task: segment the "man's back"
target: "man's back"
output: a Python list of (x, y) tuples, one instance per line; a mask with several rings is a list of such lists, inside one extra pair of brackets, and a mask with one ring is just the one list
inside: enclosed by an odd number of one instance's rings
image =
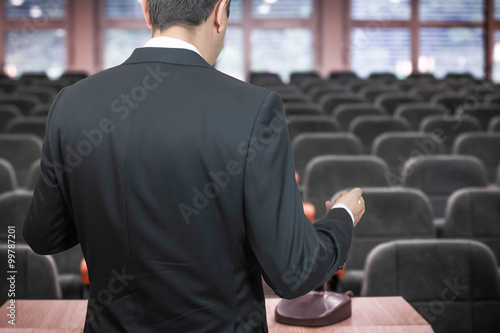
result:
[[(153, 331), (231, 332), (266, 331), (261, 275), (284, 297), (294, 297), (309, 291), (336, 271), (347, 254), (352, 226), (346, 212), (337, 213), (336, 228), (312, 226), (302, 212), (300, 195), (294, 180), (293, 159), (280, 100), (276, 94), (238, 81), (218, 72), (192, 51), (176, 49), (143, 48), (137, 50), (125, 64), (89, 78), (63, 91), (56, 100), (49, 116), (41, 174), (25, 227), (26, 238), (35, 251), (45, 254), (59, 252), (80, 242), (88, 265), (91, 286), (86, 327), (89, 332), (116, 331), (144, 332)], [(321, 268), (308, 269), (307, 265), (319, 260), (327, 261)]]

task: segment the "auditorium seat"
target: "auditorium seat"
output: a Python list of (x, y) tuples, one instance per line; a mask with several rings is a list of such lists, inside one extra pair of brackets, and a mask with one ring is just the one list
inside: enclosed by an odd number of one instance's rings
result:
[(500, 165), (499, 165), (497, 173), (496, 184), (497, 187), (500, 187)]
[(63, 299), (78, 299), (82, 298), (83, 292), (83, 287), (81, 280), (80, 266), (83, 258), (83, 255), (80, 244), (68, 250), (52, 255), (56, 265), (61, 290)]
[(319, 103), (327, 115), (332, 115), (334, 109), (338, 106), (342, 104), (354, 104), (365, 103), (364, 99), (359, 97), (357, 94), (351, 93), (332, 93), (324, 95), (320, 100)]
[(367, 101), (371, 103), (375, 103), (375, 101), (378, 97), (379, 96), (386, 93), (393, 93), (398, 91), (396, 86), (384, 86), (374, 85), (370, 85), (363, 88), (359, 91), (359, 96), (360, 96)]
[(306, 93), (310, 91), (312, 89), (316, 87), (320, 87), (332, 85), (332, 83), (322, 78), (318, 77), (311, 77), (307, 78), (308, 77), (289, 83), (293, 86), (297, 87), (301, 92), (305, 92)]
[(412, 132), (400, 133), (394, 132), (379, 135), (375, 140), (372, 147), (371, 154), (381, 158), (388, 164), (390, 172), (387, 176), (387, 180), (394, 186), (401, 184), (403, 171), (406, 161), (414, 157), (421, 156), (428, 156), (441, 154), (445, 151), (441, 140), (438, 136), (428, 133)]
[(464, 133), (475, 132), (481, 131), (481, 125), (479, 121), (473, 117), (452, 116), (448, 116), (429, 116), (423, 119), (420, 126), (420, 131), (436, 134), (443, 138), (444, 147), (446, 153), (451, 153), (455, 141), (458, 136)]
[(36, 136), (23, 134), (0, 134), (0, 158), (3, 158), (9, 161), (12, 165), (16, 173), (17, 185), (22, 187), (26, 184), (29, 173), (29, 169), (34, 161), (38, 160), (41, 156), (42, 140)]
[(452, 193), (460, 189), (470, 187), (484, 187), (488, 186), (487, 176), (485, 168), (481, 161), (475, 157), (471, 156), (439, 155), (434, 156), (425, 156), (412, 158), (406, 162), (403, 172), (403, 186), (419, 189), (425, 193), (429, 198), (433, 207), (436, 228), (439, 236), (441, 233), (447, 200)]
[(374, 72), (376, 73), (371, 73), (368, 78), (369, 81), (373, 81), (379, 83), (387, 84), (391, 84), (394, 82), (398, 81), (397, 77), (393, 73), (385, 72)]
[(405, 104), (421, 102), (420, 98), (410, 95), (406, 93), (385, 93), (380, 95), (379, 95), (375, 101), (375, 105), (384, 108), (388, 114), (393, 115), (398, 107)]
[(433, 74), (431, 73), (424, 73), (414, 72), (408, 76), (408, 79), (417, 80), (415, 81), (424, 82), (431, 82), (435, 81), (435, 78)]
[(11, 191), (15, 190), (17, 188), (17, 184), (15, 172), (12, 166), (9, 161), (0, 158), (0, 194)]
[(484, 105), (476, 107), (466, 108), (462, 107), (457, 110), (457, 115), (468, 116), (472, 116), (480, 121), (483, 132), (484, 131), (488, 130), (488, 126), (492, 118), (496, 116), (500, 116), (500, 104), (493, 104), (491, 105)]
[(331, 85), (328, 85), (316, 86), (307, 91), (307, 93), (310, 97), (311, 101), (317, 103), (321, 100), (322, 97), (328, 94), (337, 93), (346, 93), (348, 92), (345, 87), (335, 86)]
[(1, 89), (7, 94), (11, 94), (22, 84), (19, 81), (8, 78), (1, 78), (0, 81), (0, 89)]
[(323, 155), (362, 155), (362, 145), (358, 138), (351, 134), (343, 133), (304, 133), (294, 138), (293, 145), (293, 151), (296, 171), (298, 172), (300, 178), (303, 179), (306, 167), (309, 162), (316, 157)]
[(358, 78), (357, 74), (351, 71), (334, 71), (329, 74), (329, 80), (343, 84), (350, 80)]
[[(28, 245), (16, 244), (15, 252), (15, 263), (17, 273), (15, 277), (15, 300), (23, 299), (32, 300), (61, 299), (61, 291), (59, 287), (55, 264), (52, 256), (44, 256), (36, 254), (30, 249)], [(8, 274), (1, 279), (0, 288), (1, 295), (0, 300), (2, 304), (7, 300), (8, 292), (10, 288), (10, 282), (7, 278)], [(0, 255), (4, 259), (0, 261), (0, 269), (4, 272), (8, 272), (7, 259), (9, 248), (7, 244), (0, 244)], [(16, 229), (16, 238), (23, 230)], [(34, 329), (31, 331), (43, 331), (38, 329)], [(24, 314), (29, 318), (29, 314)]]
[(306, 103), (310, 102), (310, 101), (309, 97), (301, 93), (300, 93), (281, 92), (283, 93), (279, 93), (283, 103)]
[(353, 232), (352, 241), (346, 264), (345, 277), (339, 284), (341, 291), (353, 291), (355, 295), (359, 297), (363, 278), (363, 271), (366, 259), (371, 250), (380, 244), (392, 240), (422, 238), (435, 238), (431, 206), (427, 197), (420, 191), (414, 189), (396, 188), (364, 188), (363, 192), (366, 208), (366, 212), (361, 221)]
[(34, 82), (32, 81), (50, 80), (45, 72), (25, 72), (20, 76), (19, 81), (20, 81), (27, 84), (28, 85), (30, 85)]
[(474, 79), (471, 73), (447, 73), (445, 77), (445, 80), (462, 80), (468, 82), (473, 81)]
[(403, 118), (407, 120), (410, 124), (413, 130), (419, 130), (420, 123), (425, 117), (430, 116), (444, 116), (446, 112), (445, 108), (441, 106), (435, 106), (430, 104), (424, 103), (407, 103), (399, 106), (396, 110), (394, 114), (394, 118)]
[(404, 119), (396, 119), (391, 116), (360, 116), (352, 121), (349, 128), (349, 132), (357, 136), (363, 144), (365, 153), (369, 154), (373, 143), (376, 137), (387, 132), (404, 132), (412, 130), (410, 124)]
[(264, 84), (260, 86), (263, 88), (277, 92), (278, 94), (285, 93), (300, 93), (300, 90), (293, 86), (282, 84), (272, 84), (268, 85)]
[(339, 191), (356, 187), (384, 187), (389, 186), (384, 176), (388, 170), (387, 164), (379, 158), (372, 156), (321, 156), (315, 158), (309, 162), (306, 168), (303, 188), (304, 200), (312, 203), (315, 207), (317, 216), (321, 216), (325, 209), (324, 205), (325, 201)]
[(349, 91), (356, 94), (360, 93), (365, 87), (370, 87), (371, 85), (368, 81), (359, 79), (355, 80), (354, 79), (345, 84), (348, 90)]
[(29, 173), (28, 180), (26, 184), (25, 189), (30, 190), (32, 190), (31, 191), (35, 189), (36, 183), (40, 175), (40, 158), (31, 164)]
[(500, 93), (496, 93), (491, 95), (486, 99), (485, 104), (489, 105), (494, 104), (500, 104)]
[(475, 156), (483, 163), (487, 170), (488, 178), (491, 183), (494, 183), (496, 179), (496, 174), (497, 168), (500, 163), (500, 133), (482, 132), (478, 133), (466, 133), (459, 136), (456, 140), (453, 149), (453, 154), (470, 155)]
[(489, 124), (488, 129), (491, 132), (500, 132), (500, 116), (495, 116), (497, 117), (492, 118)]
[(58, 92), (67, 86), (74, 84), (70, 81), (68, 81), (64, 79), (60, 79), (56, 81), (49, 80), (42, 83), (41, 82), (41, 86), (51, 88), (57, 91)]
[(349, 127), (351, 123), (356, 117), (363, 116), (367, 116), (386, 115), (385, 110), (370, 103), (362, 103), (360, 104), (343, 104), (338, 106), (334, 109), (333, 114), (334, 118), (339, 122), (343, 131), (348, 131)]
[(418, 86), (420, 86), (420, 84), (418, 81), (414, 80), (400, 80), (402, 81), (398, 81), (397, 84), (398, 90), (405, 93), (409, 93), (412, 89)]
[(438, 94), (433, 97), (430, 102), (434, 105), (442, 105), (448, 110), (450, 114), (454, 114), (456, 109), (466, 104), (468, 96), (462, 94), (456, 93), (447, 93), (443, 94)]
[(412, 89), (409, 93), (414, 96), (421, 98), (424, 102), (430, 103), (434, 96), (439, 95), (450, 93), (450, 91), (448, 87), (440, 86), (424, 85), (426, 86), (419, 86)]
[(75, 83), (79, 81), (88, 77), (88, 75), (86, 72), (78, 71), (67, 71), (66, 70), (60, 78), (60, 79), (65, 80), (67, 80), (71, 82), (71, 84)]
[(321, 79), (321, 77), (318, 73), (313, 71), (308, 71), (310, 72), (292, 72), (290, 75), (290, 83), (294, 85), (298, 85), (301, 81), (309, 79)]
[(280, 75), (274, 74), (276, 73), (258, 72), (251, 72), (250, 74), (249, 81), (251, 84), (258, 85), (279, 84), (283, 84), (283, 82), (279, 76)]
[(0, 195), (0, 228), (1, 242), (5, 242), (6, 238), (6, 233), (8, 226), (15, 226), (16, 232), (16, 244), (25, 243), (23, 236), (23, 228), (26, 214), (31, 203), (32, 197), (33, 195), (31, 191), (21, 190), (19, 189), (14, 191), (6, 192)]
[(287, 117), (290, 116), (316, 116), (323, 115), (323, 111), (321, 107), (318, 105), (314, 103), (285, 103), (284, 106), (284, 110)]
[(40, 138), (43, 139), (45, 135), (45, 129), (46, 117), (25, 117), (21, 118), (16, 118), (9, 121), (6, 125), (4, 131), (5, 133), (18, 134), (31, 134), (36, 135)]
[(370, 253), (365, 263), (365, 275), (361, 295), (365, 297), (382, 297), (401, 296), (408, 302), (429, 322), (436, 333), (471, 333), (475, 332), (488, 333), (497, 333), (500, 326), (500, 285), (495, 257), (489, 248), (479, 242), (467, 240), (402, 240), (381, 244)]
[(324, 116), (295, 116), (289, 119), (287, 124), (290, 138), (293, 143), (294, 138), (300, 134), (310, 132), (322, 132), (329, 133), (340, 132), (340, 126), (336, 120), (330, 117)]
[(16, 106), (12, 105), (0, 105), (0, 132), (1, 132), (5, 129), (5, 125), (12, 119), (19, 117), (19, 118), (23, 116), (22, 114)]
[(17, 94), (13, 95), (4, 96), (0, 98), (0, 105), (13, 105), (19, 108), (19, 109), (23, 115), (27, 116), (32, 108), (38, 104), (42, 104), (41, 100), (37, 97), (32, 95), (21, 95)]
[(33, 95), (39, 98), (42, 103), (52, 103), (52, 101), (57, 94), (58, 90), (57, 92), (55, 89), (49, 87), (37, 86), (20, 86), (16, 89), (15, 93), (17, 94), (24, 95)]
[(449, 199), (447, 205), (443, 235), (447, 238), (462, 238), (473, 239), (485, 243), (494, 253), (500, 266), (500, 188), (475, 188), (473, 189), (465, 189), (455, 192)]
[(51, 107), (51, 104), (38, 104), (31, 109), (29, 113), (29, 116), (34, 117), (47, 117)]

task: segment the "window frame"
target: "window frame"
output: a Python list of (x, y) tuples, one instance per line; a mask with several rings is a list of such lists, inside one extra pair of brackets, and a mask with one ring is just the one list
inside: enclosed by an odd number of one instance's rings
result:
[[(493, 35), (495, 29), (500, 29), (500, 21), (496, 22), (493, 20), (494, 16), (494, 0), (484, 0), (484, 7), (485, 15), (484, 22), (445, 21), (420, 21), (420, 0), (411, 0), (411, 15), (409, 20), (378, 21), (368, 20), (354, 20), (351, 16), (351, 10), (352, 0), (345, 0), (349, 3), (345, 7), (346, 12), (344, 17), (348, 17), (347, 30), (346, 40), (350, 40), (351, 33), (354, 28), (359, 28), (374, 27), (375, 23), (377, 28), (383, 29), (388, 28), (405, 28), (410, 30), (411, 36), (411, 59), (413, 71), (419, 71), (420, 41), (420, 29), (425, 28), (482, 28), (485, 32), (484, 44), (485, 54), (484, 62), (485, 66), (484, 71), (485, 77), (491, 79), (492, 75), (493, 57)], [(348, 45), (348, 56), (346, 61), (350, 69), (351, 67), (351, 49)]]
[[(313, 4), (313, 12), (310, 19), (265, 19), (252, 17), (252, 2), (247, 0), (243, 0), (242, 17), (241, 21), (229, 21), (228, 26), (237, 27), (241, 27), (243, 31), (243, 48), (245, 77), (248, 81), (251, 70), (251, 35), (252, 29), (275, 29), (298, 28), (304, 28), (311, 29), (313, 36), (314, 54), (312, 70), (319, 70), (321, 62), (321, 47), (321, 37), (320, 33), (321, 27), (321, 16), (320, 9), (322, 0), (312, 0)], [(104, 38), (106, 29), (145, 29), (145, 24), (143, 19), (110, 19), (106, 18), (105, 7), (105, 0), (94, 0), (98, 2), (98, 13), (97, 40), (98, 38), (97, 49), (98, 54), (97, 61), (97, 68), (102, 71), (104, 62)]]
[(45, 19), (41, 18), (40, 20), (32, 18), (6, 18), (5, 13), (4, 0), (0, 2), (0, 43), (2, 52), (0, 52), (0, 63), (1, 65), (0, 72), (2, 72), (5, 65), (5, 54), (7, 47), (5, 44), (5, 36), (7, 31), (12, 30), (34, 29), (39, 30), (64, 29), (66, 33), (65, 40), (66, 63), (65, 66), (66, 70), (72, 67), (75, 60), (74, 53), (74, 49), (72, 45), (73, 41), (73, 37), (75, 33), (74, 20), (70, 19), (71, 16), (74, 12), (74, 2), (66, 0), (64, 3), (65, 7), (64, 12), (64, 17), (55, 19)]

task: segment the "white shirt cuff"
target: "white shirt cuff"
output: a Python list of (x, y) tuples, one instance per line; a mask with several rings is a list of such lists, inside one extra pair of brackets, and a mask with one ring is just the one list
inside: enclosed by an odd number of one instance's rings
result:
[(332, 208), (332, 209), (341, 208), (345, 209), (348, 213), (350, 216), (352, 220), (354, 226), (354, 222), (355, 222), (353, 214), (349, 208), (343, 204), (339, 203), (336, 203)]

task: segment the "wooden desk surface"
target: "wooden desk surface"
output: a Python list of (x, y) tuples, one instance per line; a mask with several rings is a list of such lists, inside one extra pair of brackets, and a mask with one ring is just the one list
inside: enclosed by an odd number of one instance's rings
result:
[(303, 333), (307, 332), (322, 333), (330, 332), (341, 333), (375, 333), (379, 332), (390, 333), (404, 333), (409, 332), (422, 333), (433, 332), (431, 327), (420, 315), (415, 309), (401, 297), (387, 297), (383, 298), (352, 298), (352, 316), (348, 319), (331, 326), (316, 328), (297, 327), (279, 324), (275, 322), (275, 308), (281, 299), (266, 299), (267, 318), (269, 331), (275, 333)]
[[(382, 332), (387, 333), (396, 332), (400, 333), (411, 332), (422, 333), (433, 332), (430, 325), (401, 297), (392, 297), (388, 298), (352, 298), (352, 317), (333, 326), (318, 328), (311, 328), (288, 326), (276, 323), (274, 319), (274, 310), (280, 299), (267, 299), (266, 303), (269, 331), (273, 333), (295, 333), (312, 332), (316, 333), (333, 332), (345, 333), (349, 332), (370, 333)], [(17, 300), (16, 305), (16, 326), (8, 325), (7, 302), (1, 308), (0, 333), (82, 333), (86, 311), (87, 301), (83, 300)]]

